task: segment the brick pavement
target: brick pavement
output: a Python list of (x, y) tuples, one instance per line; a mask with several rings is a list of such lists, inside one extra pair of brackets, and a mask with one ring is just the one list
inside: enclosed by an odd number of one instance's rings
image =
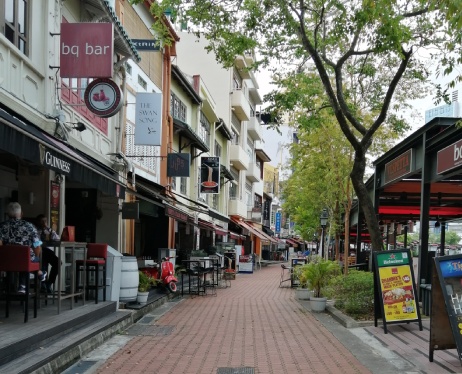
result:
[(261, 269), (252, 274), (238, 274), (231, 287), (217, 290), (217, 296), (199, 296), (184, 299), (166, 313), (152, 325), (147, 325), (143, 331), (146, 336), (136, 336), (109, 358), (99, 369), (98, 373), (156, 373), (160, 374), (175, 373), (185, 373), (216, 374), (219, 368), (253, 368), (255, 373), (264, 374), (317, 373), (371, 373), (325, 326), (295, 300), (294, 290), (287, 288), (279, 288), (280, 266), (272, 265)]

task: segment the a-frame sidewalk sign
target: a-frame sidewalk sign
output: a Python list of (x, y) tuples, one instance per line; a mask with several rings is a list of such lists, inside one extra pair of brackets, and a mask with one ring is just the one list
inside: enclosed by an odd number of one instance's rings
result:
[(444, 350), (457, 348), (459, 359), (462, 364), (462, 255), (452, 255), (448, 256), (435, 257), (432, 271), (431, 308), (429, 352), (429, 361), (433, 363), (433, 355), (435, 350)]
[(423, 330), (418, 300), (418, 296), (414, 278), (411, 253), (408, 249), (376, 252), (373, 253), (374, 289), (374, 294), (375, 316), (374, 321), (376, 327), (378, 324), (378, 319), (382, 318), (385, 333), (388, 333), (387, 328), (387, 324), (394, 324), (406, 322), (418, 322), (420, 331)]

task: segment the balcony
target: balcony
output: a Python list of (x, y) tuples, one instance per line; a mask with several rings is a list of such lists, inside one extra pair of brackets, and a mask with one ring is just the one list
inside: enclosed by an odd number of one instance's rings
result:
[(250, 163), (248, 168), (246, 172), (246, 177), (249, 181), (254, 182), (259, 182), (260, 180), (260, 169), (257, 165), (256, 163)]
[(231, 105), (234, 112), (240, 121), (248, 121), (250, 118), (251, 107), (243, 91), (239, 89), (238, 90), (234, 89), (232, 93), (231, 98)]
[(262, 208), (260, 207), (250, 207), (250, 210), (248, 206), (247, 219), (248, 219), (254, 222), (261, 223), (262, 221)]
[(247, 170), (249, 166), (249, 162), (250, 162), (249, 156), (243, 148), (239, 145), (235, 144), (231, 144), (230, 147), (230, 152), (229, 157), (230, 159), (230, 163), (232, 163), (234, 168), (238, 170)]
[(247, 65), (252, 65), (255, 61), (255, 53), (252, 51), (247, 51), (243, 53), (245, 54), (244, 55), (245, 59)]
[(253, 140), (261, 141), (263, 139), (262, 134), (261, 126), (259, 122), (259, 117), (254, 116), (249, 118), (247, 130), (248, 134), (252, 137)]
[(243, 202), (235, 198), (230, 197), (230, 199), (228, 207), (228, 215), (233, 216), (238, 216), (244, 219), (248, 218), (247, 217), (247, 205)]

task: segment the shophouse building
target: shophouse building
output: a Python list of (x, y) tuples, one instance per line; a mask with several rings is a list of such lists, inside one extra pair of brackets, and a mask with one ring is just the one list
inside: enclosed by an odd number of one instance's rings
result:
[[(32, 219), (39, 214), (45, 214), (58, 233), (66, 226), (75, 226), (75, 240), (83, 242), (105, 242), (117, 249), (122, 249), (121, 222), (119, 210), (126, 191), (125, 160), (120, 168), (114, 168), (110, 154), (118, 152), (120, 145), (121, 118), (118, 112), (121, 104), (121, 93), (125, 83), (120, 70), (127, 61), (140, 61), (140, 56), (109, 2), (101, 0), (60, 2), (46, 0), (29, 2), (9, 1), (1, 3), (2, 26), (0, 36), (0, 82), (0, 215), (3, 219), (7, 202), (17, 201), (22, 205), (25, 218)], [(103, 116), (96, 114), (101, 109), (87, 105), (96, 95), (85, 101), (86, 87), (91, 87), (95, 77), (103, 77), (103, 86), (115, 93), (109, 97), (100, 97), (100, 102), (109, 103)], [(93, 34), (91, 41), (84, 39), (91, 27)]]
[(254, 61), (253, 53), (247, 53), (243, 56), (236, 56), (234, 67), (227, 69), (218, 64), (213, 54), (207, 53), (205, 49), (206, 41), (189, 33), (178, 31), (181, 41), (177, 46), (177, 57), (176, 62), (179, 68), (187, 74), (194, 75), (200, 72), (201, 78), (216, 101), (216, 112), (221, 120), (220, 128), (224, 127), (231, 135), (231, 141), (229, 145), (229, 158), (223, 160), (222, 165), (229, 170), (233, 180), (229, 184), (228, 191), (229, 201), (225, 198), (227, 202), (227, 213), (230, 220), (228, 228), (232, 231), (239, 231), (247, 238), (243, 242), (231, 236), (226, 239), (235, 244), (243, 244), (242, 252), (248, 254), (252, 253), (261, 254), (263, 243), (268, 245), (274, 240), (262, 231), (261, 226), (262, 222), (263, 186), (261, 182), (263, 174), (263, 164), (269, 159), (260, 146), (261, 136), (261, 124), (256, 114), (257, 106), (261, 104), (261, 99), (258, 93), (258, 84), (252, 72), (248, 69)]

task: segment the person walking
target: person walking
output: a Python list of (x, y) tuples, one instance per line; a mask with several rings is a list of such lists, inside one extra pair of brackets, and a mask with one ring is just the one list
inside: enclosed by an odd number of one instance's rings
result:
[[(20, 204), (16, 202), (8, 203), (7, 212), (9, 219), (0, 224), (0, 245), (14, 244), (21, 245), (25, 245), (30, 247), (30, 258), (31, 262), (40, 262), (41, 245), (42, 243), (38, 235), (38, 232), (33, 224), (22, 219), (22, 209)], [(24, 273), (19, 276), (19, 284), (18, 293), (25, 293), (26, 289), (25, 285), (28, 280)], [(47, 273), (39, 270), (39, 281), (45, 281)]]
[(42, 285), (42, 289), (48, 293), (52, 293), (53, 289), (52, 287), (56, 280), (58, 274), (59, 260), (58, 258), (52, 249), (46, 246), (46, 242), (53, 241), (58, 241), (60, 238), (58, 234), (50, 227), (48, 226), (47, 217), (41, 214), (36, 217), (36, 225), (38, 234), (41, 240), (44, 244), (42, 246), (42, 271), (44, 272), (48, 271), (48, 267), (51, 266), (48, 278)]

